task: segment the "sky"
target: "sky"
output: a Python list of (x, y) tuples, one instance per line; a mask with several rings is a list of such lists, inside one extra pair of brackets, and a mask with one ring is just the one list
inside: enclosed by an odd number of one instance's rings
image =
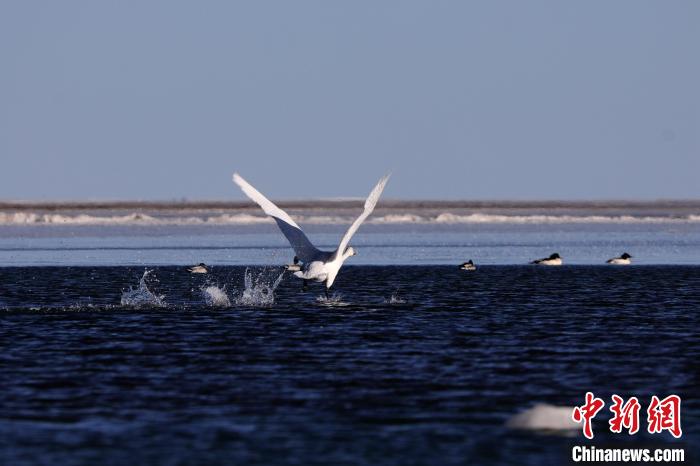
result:
[(93, 199), (244, 199), (230, 178), (236, 170), (268, 196), (277, 199), (364, 197), (382, 174), (393, 172), (384, 196), (396, 199), (700, 199), (700, 2), (692, 0), (494, 1), (239, 1), (28, 1), (0, 2), (0, 199), (62, 200)]

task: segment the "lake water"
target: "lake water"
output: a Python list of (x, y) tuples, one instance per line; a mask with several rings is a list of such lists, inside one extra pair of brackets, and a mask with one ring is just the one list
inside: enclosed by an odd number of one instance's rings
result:
[[(700, 380), (696, 366), (700, 353), (700, 224), (691, 222), (646, 223), (366, 225), (352, 242), (359, 252), (340, 272), (330, 300), (324, 300), (321, 286), (313, 283), (307, 291), (280, 267), (294, 256), (273, 225), (6, 225), (0, 227), (0, 400), (0, 464), (512, 464), (567, 464), (572, 445), (670, 446), (685, 448), (690, 461), (700, 453)], [(677, 441), (668, 434), (611, 434), (607, 428), (611, 394), (639, 398), (644, 411), (651, 396), (681, 395), (683, 437)], [(586, 390), (605, 400), (607, 405), (594, 421), (595, 441), (584, 440), (579, 430), (568, 434), (505, 428), (506, 419), (538, 402), (566, 406), (582, 405)], [(344, 229), (341, 225), (311, 225), (311, 239), (330, 250)], [(558, 251), (567, 265), (551, 269), (524, 264)], [(635, 256), (632, 267), (605, 266), (602, 262), (625, 251)], [(213, 266), (209, 275), (190, 275), (184, 267), (201, 261)], [(455, 266), (470, 257), (480, 266), (476, 272), (462, 272)]]
[[(484, 265), (517, 265), (558, 252), (567, 264), (591, 265), (604, 263), (609, 258), (628, 252), (633, 256), (635, 264), (646, 265), (675, 264), (700, 265), (700, 223), (692, 222), (654, 223), (471, 224), (431, 224), (365, 225), (350, 243), (359, 253), (348, 261), (348, 265), (456, 265), (469, 259)], [(211, 226), (183, 225), (141, 226), (78, 226), (72, 225), (0, 226), (0, 263), (5, 266), (66, 265), (183, 265), (203, 262), (215, 265), (279, 265), (291, 261), (293, 253), (285, 239), (272, 223), (247, 225)], [(310, 225), (304, 228), (317, 247), (330, 250), (335, 248), (347, 225), (330, 224), (326, 225)]]

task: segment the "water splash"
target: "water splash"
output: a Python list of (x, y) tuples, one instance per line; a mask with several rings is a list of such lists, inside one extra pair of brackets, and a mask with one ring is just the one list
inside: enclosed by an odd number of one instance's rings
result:
[(231, 303), (229, 298), (225, 291), (225, 287), (221, 288), (217, 286), (213, 285), (203, 286), (201, 290), (204, 300), (207, 305), (213, 307), (230, 307)]
[(281, 282), (284, 275), (284, 270), (274, 281), (270, 282), (270, 277), (266, 275), (265, 271), (259, 273), (255, 278), (247, 268), (244, 275), (244, 288), (240, 294), (235, 299), (235, 304), (246, 306), (268, 306), (274, 304), (274, 292)]
[(164, 295), (156, 295), (149, 289), (146, 283), (146, 279), (153, 271), (146, 269), (139, 282), (138, 288), (129, 287), (131, 289), (122, 292), (121, 301), (121, 306), (141, 307), (145, 306), (156, 307), (165, 307)]
[(400, 304), (404, 304), (408, 301), (402, 297), (400, 293), (400, 289), (401, 287), (399, 285), (391, 295), (389, 298), (385, 298), (383, 302), (385, 304), (393, 305)]
[(337, 307), (348, 306), (349, 303), (342, 301), (343, 296), (339, 293), (334, 293), (327, 297), (324, 295), (319, 296), (316, 298), (316, 302), (322, 305), (333, 307)]
[(387, 304), (405, 304), (406, 300), (401, 297), (398, 293), (399, 292), (395, 292), (389, 298), (384, 301)]

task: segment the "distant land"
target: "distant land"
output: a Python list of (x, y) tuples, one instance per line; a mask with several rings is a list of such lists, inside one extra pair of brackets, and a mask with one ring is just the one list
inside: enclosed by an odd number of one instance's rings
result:
[[(603, 201), (476, 201), (390, 200), (381, 200), (368, 223), (381, 224), (418, 224), (559, 223), (647, 223), (678, 222), (700, 224), (700, 200), (674, 200), (640, 201), (619, 200)], [(258, 206), (250, 201), (74, 201), (66, 202), (0, 201), (0, 225), (18, 226), (31, 225), (241, 225), (271, 222)], [(361, 211), (363, 200), (288, 200), (275, 202), (301, 223), (314, 224), (339, 224), (351, 222)]]

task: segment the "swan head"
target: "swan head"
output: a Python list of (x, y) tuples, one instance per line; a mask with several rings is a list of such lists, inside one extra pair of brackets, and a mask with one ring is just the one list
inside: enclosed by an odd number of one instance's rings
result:
[(352, 247), (348, 247), (345, 251), (344, 256), (346, 258), (357, 255), (357, 252)]

